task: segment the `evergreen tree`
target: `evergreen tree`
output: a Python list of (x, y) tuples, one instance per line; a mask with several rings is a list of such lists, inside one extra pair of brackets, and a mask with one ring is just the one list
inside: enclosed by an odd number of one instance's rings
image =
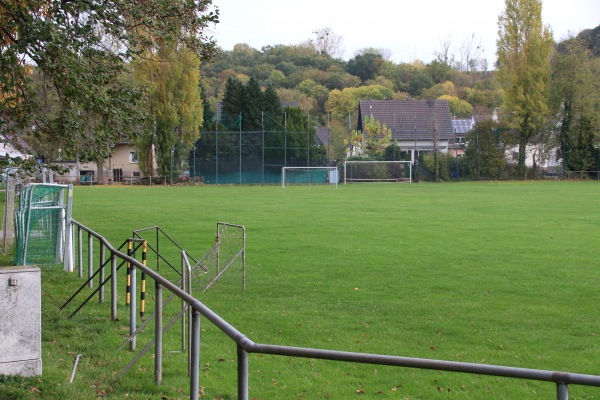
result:
[(244, 89), (244, 98), (242, 106), (242, 129), (249, 131), (256, 131), (261, 129), (262, 111), (262, 107), (264, 103), (263, 98), (263, 94), (260, 86), (256, 80), (252, 77), (248, 82)]
[(476, 124), (478, 125), (468, 133), (466, 138), (468, 145), (465, 151), (465, 157), (467, 165), (474, 179), (500, 179), (505, 178), (504, 174), (506, 162), (504, 156), (504, 145), (499, 142), (499, 132), (506, 130), (490, 120)]
[(229, 77), (226, 84), (222, 104), (222, 109), (221, 122), (225, 127), (227, 129), (240, 129), (239, 120), (240, 114), (243, 111), (245, 98), (245, 89), (241, 81), (234, 77)]

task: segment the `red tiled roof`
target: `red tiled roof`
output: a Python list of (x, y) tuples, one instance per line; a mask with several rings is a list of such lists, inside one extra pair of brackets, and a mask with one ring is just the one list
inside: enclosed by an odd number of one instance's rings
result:
[(392, 138), (396, 140), (433, 139), (434, 121), (437, 128), (437, 139), (452, 139), (453, 131), (448, 102), (444, 100), (361, 100), (359, 104), (358, 127), (362, 129), (365, 118), (372, 116), (382, 124), (386, 124), (387, 128), (392, 130)]

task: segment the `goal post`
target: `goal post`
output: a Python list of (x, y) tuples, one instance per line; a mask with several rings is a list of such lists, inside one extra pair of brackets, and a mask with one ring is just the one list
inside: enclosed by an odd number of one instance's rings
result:
[(403, 182), (412, 183), (412, 161), (386, 161), (364, 160), (344, 161), (344, 184), (348, 183), (367, 182)]
[(283, 189), (287, 185), (295, 184), (298, 185), (309, 185), (328, 184), (335, 185), (336, 189), (339, 179), (339, 173), (337, 167), (282, 167), (281, 182)]

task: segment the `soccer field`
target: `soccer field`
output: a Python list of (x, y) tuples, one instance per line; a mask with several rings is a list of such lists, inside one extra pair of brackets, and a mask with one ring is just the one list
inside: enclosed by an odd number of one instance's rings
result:
[[(254, 342), (543, 369), (600, 375), (599, 292), (600, 271), (597, 254), (600, 220), (599, 185), (595, 182), (511, 182), (501, 183), (405, 184), (372, 184), (295, 187), (258, 186), (108, 187), (76, 187), (74, 193), (74, 218), (118, 244), (131, 235), (131, 230), (158, 225), (196, 258), (213, 244), (216, 221), (245, 225), (247, 234), (247, 291), (240, 291), (240, 271), (229, 271), (226, 278), (199, 298)], [(257, 355), (250, 355), (250, 399), (386, 398), (413, 399), (547, 399), (556, 397), (554, 384), (420, 370)], [(232, 399), (236, 397), (235, 346), (206, 321), (202, 321), (201, 380), (205, 399)], [(173, 357), (174, 367), (166, 363), (163, 389), (139, 388), (141, 379), (152, 383), (152, 370), (123, 378), (112, 386), (119, 393), (129, 393), (140, 398), (185, 398), (187, 380), (174, 372), (183, 361)], [(571, 399), (600, 398), (600, 388), (571, 387)], [(94, 379), (83, 370), (81, 379)]]

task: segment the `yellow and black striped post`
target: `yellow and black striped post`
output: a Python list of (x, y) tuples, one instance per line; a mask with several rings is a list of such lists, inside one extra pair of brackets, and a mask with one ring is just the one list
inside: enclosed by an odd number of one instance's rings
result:
[[(126, 306), (130, 306), (131, 294), (131, 265), (129, 261), (127, 263), (127, 270), (126, 291)], [(130, 256), (132, 255), (132, 242), (130, 239), (128, 242), (127, 255)]]
[[(141, 283), (140, 306), (140, 317), (144, 319), (145, 311), (145, 298), (146, 280), (146, 276), (145, 271), (142, 270), (141, 277)], [(142, 263), (145, 267), (147, 264), (147, 241), (143, 239), (142, 246)]]

